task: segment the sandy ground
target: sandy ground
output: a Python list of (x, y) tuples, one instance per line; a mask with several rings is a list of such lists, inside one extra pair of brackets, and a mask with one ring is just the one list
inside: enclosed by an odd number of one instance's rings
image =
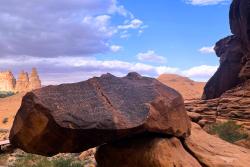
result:
[[(19, 108), (21, 104), (22, 97), (24, 96), (24, 93), (20, 93), (6, 98), (0, 98), (0, 129), (10, 129), (12, 125), (15, 115)], [(5, 123), (4, 124), (4, 119), (6, 120), (7, 118), (7, 122)]]

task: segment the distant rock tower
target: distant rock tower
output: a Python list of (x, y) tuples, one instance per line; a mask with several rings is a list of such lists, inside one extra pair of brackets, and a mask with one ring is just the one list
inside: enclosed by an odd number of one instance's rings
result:
[(27, 92), (25, 91), (29, 90), (29, 80), (28, 73), (23, 71), (21, 71), (19, 75), (16, 83), (15, 92)]
[(21, 71), (19, 75), (17, 81), (11, 71), (1, 72), (0, 73), (0, 91), (20, 92), (26, 92), (41, 88), (41, 81), (40, 79), (37, 71), (36, 68), (33, 68), (31, 73), (30, 76), (30, 78), (27, 72)]
[(29, 82), (29, 90), (33, 90), (41, 88), (41, 81), (38, 75), (36, 68), (32, 68), (32, 71), (30, 75)]
[(13, 92), (15, 89), (16, 80), (13, 75), (11, 71), (6, 71), (8, 72), (0, 72), (0, 91), (9, 91)]

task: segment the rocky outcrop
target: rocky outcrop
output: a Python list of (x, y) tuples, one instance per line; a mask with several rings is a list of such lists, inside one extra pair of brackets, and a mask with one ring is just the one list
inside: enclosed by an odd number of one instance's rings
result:
[(215, 99), (207, 100), (197, 100), (187, 101), (185, 102), (186, 108), (188, 112), (198, 113), (203, 118), (197, 121), (200, 125), (202, 125), (214, 123), (218, 120), (221, 119), (228, 119), (237, 121), (241, 124), (248, 130), (250, 131), (250, 109), (249, 111), (250, 105), (250, 80), (248, 80), (243, 83), (232, 89), (227, 91), (221, 95), (221, 97)]
[(15, 89), (16, 92), (24, 92), (28, 90), (29, 90), (29, 80), (28, 73), (27, 73), (23, 71), (22, 70), (18, 77)]
[(208, 81), (204, 89), (204, 92), (202, 98), (205, 99), (211, 99), (216, 98), (221, 96), (221, 94), (228, 90), (232, 88), (241, 82), (239, 75), (242, 66), (241, 62), (243, 57), (242, 48), (241, 42), (239, 38), (233, 35), (223, 39), (218, 42), (217, 43), (215, 47), (216, 54), (220, 57), (220, 65), (218, 69), (211, 79)]
[(248, 11), (250, 10), (250, 5), (248, 0), (233, 0), (230, 11), (230, 25), (233, 35), (223, 39), (219, 41), (216, 45), (215, 49), (216, 53), (220, 59), (220, 66), (215, 74), (209, 81), (206, 85), (204, 90), (203, 97), (204, 100), (216, 98), (220, 97), (225, 91), (229, 90), (248, 79), (250, 79), (250, 42), (249, 44), (250, 36), (250, 15)]
[(181, 94), (185, 100), (194, 99), (200, 99), (202, 95), (205, 84), (205, 82), (197, 82), (190, 79), (186, 77), (181, 76), (174, 74), (162, 74), (156, 79), (158, 80), (164, 84), (176, 90), (181, 93)]
[(26, 92), (37, 89), (41, 88), (41, 82), (38, 74), (36, 68), (33, 68), (31, 73), (30, 78), (27, 72), (21, 71), (19, 75), (17, 80), (16, 80), (11, 71), (5, 72), (0, 72), (0, 91), (20, 92)]
[(29, 84), (29, 90), (33, 90), (41, 88), (41, 80), (40, 79), (37, 71), (36, 68), (33, 68), (31, 74), (30, 73)]
[[(98, 165), (102, 167), (183, 167), (201, 167), (200, 163), (189, 153), (185, 150), (180, 140), (174, 137), (170, 138), (162, 138), (160, 137), (158, 138), (147, 136), (139, 138), (130, 139), (111, 144), (107, 144), (100, 147), (97, 151), (96, 155), (95, 155)], [(132, 157), (127, 155), (135, 155)]]
[(15, 88), (16, 81), (11, 71), (6, 71), (8, 72), (0, 72), (0, 91), (8, 91), (13, 92)]
[(200, 163), (204, 166), (211, 167), (246, 167), (250, 166), (250, 150), (226, 142), (214, 136), (208, 134), (203, 130), (202, 130), (200, 126), (194, 123), (192, 123), (192, 135), (185, 140), (185, 145), (186, 147), (193, 156), (197, 158)]
[[(139, 138), (134, 138), (121, 141), (115, 143), (102, 145), (97, 151), (96, 155), (95, 155), (97, 163), (102, 167), (116, 166), (123, 167), (133, 166), (134, 167), (140, 167), (144, 166), (151, 167), (183, 167), (181, 166), (190, 167), (195, 166), (218, 167), (248, 167), (250, 164), (250, 150), (226, 142), (222, 140), (215, 136), (207, 134), (199, 125), (192, 123), (192, 134), (187, 138), (180, 143), (180, 140), (174, 137), (170, 138), (159, 137), (157, 138), (150, 136), (146, 136)], [(135, 155), (132, 157), (127, 155)]]
[(78, 152), (112, 141), (142, 133), (152, 132), (184, 138), (190, 134), (190, 122), (185, 110), (183, 100), (180, 94), (174, 90), (164, 85), (155, 79), (143, 77), (136, 73), (129, 73), (126, 77), (120, 78), (107, 74), (99, 78), (93, 78), (83, 82), (71, 84), (65, 84), (57, 86), (50, 86), (39, 89), (29, 93), (24, 96), (21, 106), (16, 116), (11, 130), (10, 139), (12, 144), (28, 152), (46, 155), (50, 155), (62, 152)]

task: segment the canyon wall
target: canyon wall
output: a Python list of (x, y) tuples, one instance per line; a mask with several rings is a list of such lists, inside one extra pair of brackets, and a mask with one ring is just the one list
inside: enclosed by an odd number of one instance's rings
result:
[(10, 71), (4, 72), (0, 72), (0, 91), (20, 92), (26, 92), (37, 89), (41, 88), (41, 81), (40, 79), (37, 71), (36, 68), (33, 68), (31, 73), (29, 77), (29, 75), (27, 72), (21, 71), (19, 75), (17, 81), (15, 78), (12, 72)]

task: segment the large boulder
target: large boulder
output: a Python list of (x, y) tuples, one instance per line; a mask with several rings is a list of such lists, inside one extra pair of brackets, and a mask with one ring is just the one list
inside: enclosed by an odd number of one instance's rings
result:
[(93, 78), (83, 82), (71, 84), (65, 84), (57, 86), (50, 86), (27, 93), (24, 97), (20, 108), (15, 118), (10, 136), (10, 140), (13, 145), (22, 149), (27, 152), (45, 155), (52, 155), (61, 152), (79, 152), (109, 142), (115, 141), (122, 138), (148, 132), (169, 135), (184, 138), (190, 134), (190, 121), (186, 113), (182, 96), (174, 90), (164, 85), (155, 79), (143, 77), (136, 73), (131, 73), (124, 77), (120, 78), (109, 74)]
[(192, 135), (186, 139), (184, 143), (189, 151), (190, 152), (191, 152), (194, 157), (196, 157), (203, 166), (214, 167), (249, 167), (250, 165), (250, 150), (245, 148), (228, 143), (218, 138), (218, 137), (207, 134), (204, 130), (202, 130), (200, 126), (194, 123), (192, 123)]
[(184, 149), (180, 140), (174, 137), (170, 138), (154, 137), (146, 136), (140, 138), (130, 139), (111, 144), (107, 144), (100, 147), (97, 151), (95, 156), (97, 161), (98, 167), (201, 167), (198, 161), (190, 154)]

